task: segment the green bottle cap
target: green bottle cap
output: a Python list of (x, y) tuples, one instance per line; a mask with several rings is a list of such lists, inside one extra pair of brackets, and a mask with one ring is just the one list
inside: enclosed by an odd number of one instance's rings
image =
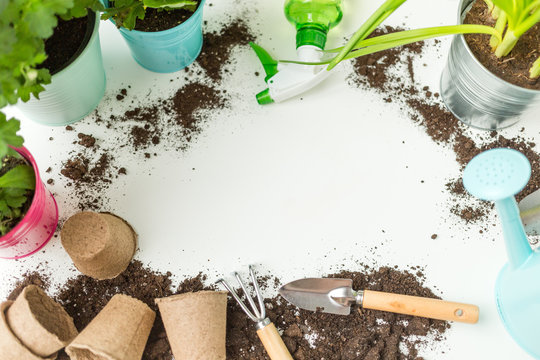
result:
[(273, 103), (274, 101), (271, 97), (269, 93), (269, 89), (267, 88), (256, 95), (257, 102), (261, 105)]
[(297, 30), (296, 41), (296, 46), (297, 48), (304, 45), (312, 45), (317, 47), (321, 49), (324, 49), (327, 38), (326, 32), (319, 28), (315, 27), (304, 27)]

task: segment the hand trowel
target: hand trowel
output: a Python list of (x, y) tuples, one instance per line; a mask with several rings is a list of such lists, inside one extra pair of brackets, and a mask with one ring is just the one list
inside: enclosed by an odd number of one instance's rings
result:
[(476, 323), (478, 321), (479, 309), (474, 305), (452, 302), (429, 298), (366, 290), (353, 291), (351, 279), (331, 278), (307, 278), (288, 283), (279, 289), (281, 296), (297, 307), (308, 310), (343, 315), (350, 315), (352, 305), (357, 305), (366, 309), (378, 310), (442, 320)]

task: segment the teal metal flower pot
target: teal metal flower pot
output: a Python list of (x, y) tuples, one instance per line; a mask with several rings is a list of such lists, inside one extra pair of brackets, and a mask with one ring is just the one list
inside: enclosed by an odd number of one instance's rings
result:
[(87, 45), (71, 63), (57, 73), (53, 73), (51, 83), (44, 86), (45, 90), (39, 94), (39, 100), (34, 98), (25, 103), (20, 101), (17, 106), (25, 116), (34, 121), (48, 126), (59, 126), (73, 123), (83, 118), (96, 108), (105, 92), (106, 80), (101, 51), (99, 36), (99, 27), (100, 17), (91, 12), (89, 21), (92, 25), (87, 32), (85, 41), (89, 38)]
[(119, 30), (124, 38), (131, 51), (133, 58), (143, 67), (151, 71), (161, 73), (171, 73), (182, 69), (189, 65), (197, 58), (201, 51), (203, 42), (202, 29), (202, 25), (203, 9), (205, 0), (201, 0), (200, 4), (190, 18), (177, 26), (168, 30), (153, 32), (146, 32), (134, 30), (128, 30), (122, 27)]

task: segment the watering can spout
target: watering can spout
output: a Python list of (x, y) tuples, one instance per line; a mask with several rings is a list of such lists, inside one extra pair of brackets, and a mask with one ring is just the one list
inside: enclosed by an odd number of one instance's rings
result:
[(528, 240), (523, 224), (519, 215), (519, 210), (514, 197), (513, 197), (498, 201), (495, 202), (496, 208), (502, 223), (503, 235), (504, 236), (509, 264), (512, 268), (517, 268), (525, 264), (533, 252)]

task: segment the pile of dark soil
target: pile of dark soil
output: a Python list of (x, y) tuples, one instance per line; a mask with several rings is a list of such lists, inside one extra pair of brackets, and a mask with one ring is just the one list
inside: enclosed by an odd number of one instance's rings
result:
[[(517, 197), (518, 201), (540, 187), (540, 171), (538, 167), (540, 160), (540, 155), (534, 150), (535, 144), (531, 141), (519, 136), (509, 139), (499, 135), (495, 132), (487, 133), (475, 141), (466, 134), (467, 126), (463, 125), (455, 116), (446, 109), (438, 94), (430, 91), (429, 87), (415, 84), (413, 65), (416, 56), (422, 53), (425, 46), (423, 42), (379, 52), (371, 56), (361, 57), (355, 60), (353, 64), (354, 72), (350, 79), (351, 84), (355, 86), (374, 89), (382, 94), (384, 101), (398, 103), (409, 116), (411, 120), (418, 124), (434, 142), (454, 151), (456, 159), (462, 170), (471, 159), (482, 151), (499, 147), (508, 147), (521, 151), (529, 160), (533, 169), (531, 179), (528, 185)], [(479, 221), (492, 211), (492, 203), (474, 199), (466, 191), (461, 183), (461, 175), (449, 181), (445, 188), (454, 196), (450, 204), (452, 212), (467, 223)], [(405, 76), (397, 76), (392, 71), (399, 62), (405, 63), (408, 70)], [(379, 34), (401, 30), (400, 28), (386, 27), (375, 32)]]
[(227, 25), (218, 32), (217, 31), (205, 34), (204, 39), (203, 48), (196, 62), (205, 70), (207, 76), (214, 81), (221, 81), (224, 73), (228, 70), (223, 66), (231, 63), (231, 54), (233, 49), (239, 45), (248, 45), (250, 41), (255, 41), (256, 37), (242, 20), (236, 20)]
[[(473, 34), (465, 35), (465, 38), (471, 50), (475, 56), (488, 70), (502, 79), (516, 85), (526, 88), (540, 90), (540, 81), (538, 79), (529, 79), (529, 70), (534, 62), (540, 55), (540, 50), (538, 46), (540, 43), (540, 24), (536, 24), (523, 35), (520, 38), (513, 50), (506, 56), (499, 59), (491, 49), (489, 42), (490, 36), (483, 34)], [(471, 9), (467, 14), (464, 23), (469, 24), (482, 24), (490, 26), (495, 26), (495, 21), (491, 16), (485, 1), (475, 1)]]
[[(319, 359), (420, 359), (417, 348), (429, 346), (444, 340), (444, 333), (449, 326), (446, 322), (369, 310), (355, 309), (350, 316), (341, 316), (304, 311), (290, 305), (280, 297), (265, 299), (268, 316), (283, 333), (283, 340), (296, 360)], [(153, 299), (180, 293), (212, 289), (203, 284), (207, 277), (202, 274), (185, 280), (173, 290), (170, 272), (160, 273), (145, 267), (138, 261), (133, 261), (124, 273), (112, 280), (98, 281), (83, 275), (70, 279), (57, 290), (56, 300), (60, 302), (72, 317), (78, 330), (82, 330), (99, 312), (116, 293), (123, 293), (139, 299), (157, 311), (157, 317), (144, 353), (143, 360), (172, 360), (172, 355), (163, 325)], [(436, 298), (431, 290), (423, 286), (424, 276), (418, 268), (412, 267), (410, 272), (386, 267), (375, 269), (364, 267), (363, 272), (342, 272), (328, 276), (352, 278), (356, 289), (369, 289)], [(257, 336), (253, 323), (240, 308), (233, 299), (229, 298), (227, 319), (227, 358), (234, 359), (268, 360), (267, 355)], [(49, 289), (49, 278), (38, 273), (29, 273), (18, 283), (9, 298), (14, 299), (27, 284), (34, 284)], [(280, 280), (267, 276), (259, 278), (262, 288), (276, 288)], [(58, 355), (60, 360), (69, 359), (63, 352)]]
[[(283, 333), (282, 338), (295, 360), (326, 359), (356, 360), (401, 359), (422, 359), (418, 355), (418, 348), (442, 341), (446, 330), (449, 326), (447, 322), (363, 309), (353, 309), (351, 316), (343, 316), (313, 312), (297, 309), (279, 296), (265, 300), (267, 315)], [(344, 271), (327, 277), (353, 278), (353, 287), (357, 289), (366, 289), (437, 298), (430, 289), (423, 286), (423, 274), (420, 272), (416, 275), (408, 271), (401, 271), (386, 267), (371, 269), (367, 267), (363, 273)], [(229, 301), (227, 341), (227, 357), (233, 359), (268, 359), (253, 327), (253, 323), (241, 310), (235, 302)]]

